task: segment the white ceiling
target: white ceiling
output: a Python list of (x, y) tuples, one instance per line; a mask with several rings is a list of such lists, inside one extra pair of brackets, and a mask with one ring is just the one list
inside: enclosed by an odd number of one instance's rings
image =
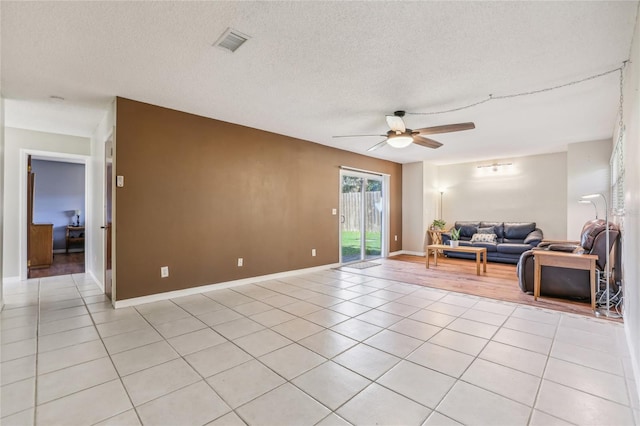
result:
[[(1, 2), (1, 88), (5, 99), (6, 125), (89, 137), (113, 96), (120, 96), (261, 129), (365, 154), (366, 149), (383, 139), (379, 137), (335, 139), (331, 135), (382, 134), (388, 130), (383, 116), (400, 109), (415, 113), (441, 111), (477, 102), (487, 97), (538, 90), (581, 79), (619, 67), (628, 56), (639, 2), (244, 2)], [(505, 100), (495, 100), (457, 112), (434, 115), (409, 115), (404, 119), (410, 129), (466, 121), (476, 122), (476, 130), (433, 136), (446, 145), (436, 150), (414, 146), (404, 149), (380, 148), (372, 156), (404, 163), (423, 160), (441, 164), (563, 151), (569, 143), (611, 138), (614, 127), (619, 93), (617, 72), (601, 78), (544, 93)], [(211, 46), (229, 26), (252, 37), (234, 54)], [(48, 100), (53, 94), (67, 99), (61, 104)]]

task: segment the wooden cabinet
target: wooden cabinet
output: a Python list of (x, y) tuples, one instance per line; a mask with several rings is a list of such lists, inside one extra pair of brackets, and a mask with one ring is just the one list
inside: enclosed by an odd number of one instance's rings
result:
[(31, 224), (29, 235), (30, 252), (29, 267), (34, 269), (50, 267), (53, 262), (53, 224)]

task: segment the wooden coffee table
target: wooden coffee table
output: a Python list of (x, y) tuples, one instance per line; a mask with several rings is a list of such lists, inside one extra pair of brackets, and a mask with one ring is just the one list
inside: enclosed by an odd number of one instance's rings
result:
[(475, 253), (476, 257), (476, 271), (477, 275), (480, 275), (480, 263), (482, 259), (483, 270), (486, 274), (487, 254), (487, 249), (483, 247), (474, 247), (464, 246), (452, 247), (448, 245), (438, 244), (433, 244), (425, 247), (426, 251), (426, 268), (429, 269), (429, 259), (430, 251), (433, 251), (434, 259), (434, 265), (437, 266), (437, 254), (438, 250), (458, 252)]

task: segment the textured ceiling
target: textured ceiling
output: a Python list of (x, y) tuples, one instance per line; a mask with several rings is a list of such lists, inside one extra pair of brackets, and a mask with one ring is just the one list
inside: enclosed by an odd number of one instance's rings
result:
[[(573, 81), (619, 67), (628, 58), (638, 2), (41, 2), (0, 2), (1, 24), (2, 93), (6, 100), (6, 125), (89, 136), (112, 98), (120, 96), (363, 153), (383, 138), (375, 137), (332, 139), (332, 135), (386, 133), (385, 115), (401, 109), (411, 112), (441, 111), (477, 102), (491, 94), (498, 96), (541, 89)], [(412, 146), (405, 149), (381, 148), (372, 155), (402, 163), (425, 160), (440, 164), (561, 151), (570, 143), (612, 137), (618, 98), (618, 73), (549, 92), (505, 100), (494, 100), (469, 109), (443, 114), (406, 116), (407, 127), (415, 128), (466, 121), (476, 122), (476, 130), (433, 136), (446, 145), (436, 150)], [(229, 26), (252, 37), (234, 54), (211, 46)], [(51, 94), (66, 98), (63, 104), (50, 102)]]

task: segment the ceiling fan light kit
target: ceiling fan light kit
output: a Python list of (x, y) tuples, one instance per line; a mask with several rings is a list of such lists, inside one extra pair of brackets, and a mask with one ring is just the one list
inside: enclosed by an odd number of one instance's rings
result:
[(395, 148), (404, 148), (410, 145), (413, 141), (413, 137), (409, 135), (403, 134), (398, 135), (390, 135), (386, 142), (391, 146)]
[[(421, 136), (426, 135), (453, 132), (474, 129), (475, 125), (471, 122), (437, 126), (430, 127), (414, 130), (406, 128), (403, 118), (405, 115), (405, 111), (395, 111), (393, 115), (387, 115), (385, 118), (390, 129), (386, 135), (386, 139), (369, 148), (369, 152), (373, 151), (387, 144), (395, 148), (403, 148), (407, 147), (413, 143), (425, 147), (434, 149), (439, 148), (442, 144), (432, 139)], [(376, 136), (374, 135), (347, 135), (343, 136), (333, 136), (334, 138), (343, 137)]]

